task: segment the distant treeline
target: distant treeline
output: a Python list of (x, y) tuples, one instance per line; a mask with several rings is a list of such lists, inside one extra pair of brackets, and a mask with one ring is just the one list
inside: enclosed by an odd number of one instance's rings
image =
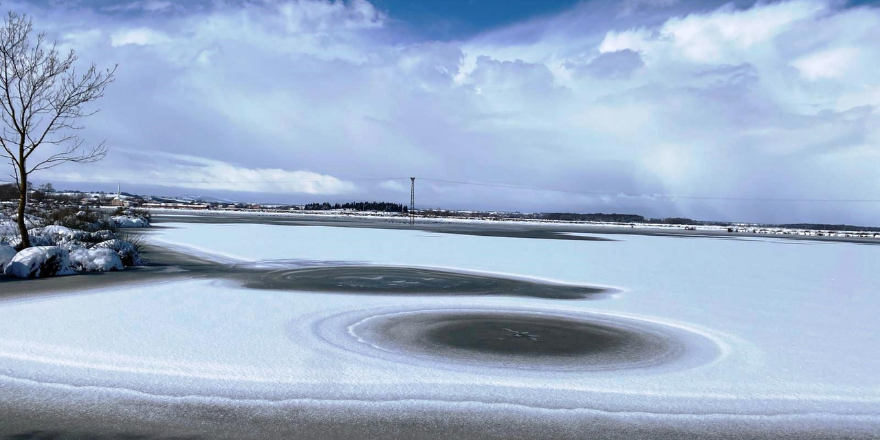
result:
[[(30, 183), (28, 183), (28, 191), (29, 195), (28, 199), (31, 201), (41, 202), (50, 200), (58, 202), (63, 202), (68, 203), (78, 201), (81, 197), (73, 195), (55, 193), (51, 184), (47, 184), (35, 187)], [(9, 183), (4, 184), (0, 184), (0, 201), (11, 201), (18, 200), (19, 196), (19, 192), (17, 184)]]
[(530, 214), (523, 217), (525, 218), (558, 221), (582, 221), (605, 222), (634, 223), (642, 223), (647, 220), (641, 215), (627, 214), (620, 214), (614, 213), (610, 214), (600, 213), (589, 213), (585, 214), (577, 213), (540, 213), (536, 214)]
[(337, 203), (333, 204), (325, 202), (323, 203), (312, 203), (304, 205), (304, 210), (324, 210), (341, 209), (359, 211), (368, 211), (389, 212), (408, 213), (408, 207), (402, 204), (383, 202), (353, 202), (341, 204)]
[(8, 201), (17, 200), (19, 196), (19, 190), (15, 184), (0, 184), (0, 201)]

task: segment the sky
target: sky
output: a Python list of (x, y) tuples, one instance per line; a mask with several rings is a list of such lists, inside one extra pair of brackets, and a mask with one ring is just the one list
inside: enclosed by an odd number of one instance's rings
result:
[[(409, 202), (409, 176), (417, 176), (417, 207), (524, 211), (613, 212), (732, 221), (880, 224), (880, 7), (870, 2), (803, 0), (746, 2), (651, 0), (532, 1), (528, 0), (349, 0), (236, 0), (174, 1), (148, 0), (6, 1), (0, 7), (30, 14), (37, 29), (78, 54), (81, 66), (117, 67), (116, 76), (80, 134), (91, 144), (105, 140), (111, 154), (100, 163), (53, 168), (33, 175), (35, 182), (51, 181), (57, 189), (112, 190), (118, 181), (125, 191), (169, 195), (201, 195), (240, 201), (291, 203), (367, 200)], [(447, 181), (487, 183), (497, 186), (463, 185)], [(540, 191), (499, 186), (565, 190)]]

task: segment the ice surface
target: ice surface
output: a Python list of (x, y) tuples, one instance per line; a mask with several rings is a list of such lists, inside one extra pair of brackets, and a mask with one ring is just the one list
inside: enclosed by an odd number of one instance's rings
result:
[[(880, 421), (880, 322), (877, 318), (880, 248), (858, 244), (773, 240), (742, 240), (621, 235), (607, 236), (618, 241), (582, 241), (434, 234), (427, 239), (421, 231), (235, 224), (173, 224), (156, 232), (155, 240), (183, 246), (223, 259), (270, 265), (272, 260), (339, 261), (440, 268), (513, 275), (577, 284), (616, 286), (624, 291), (610, 300), (561, 301), (520, 297), (392, 297), (243, 289), (233, 283), (196, 279), (29, 300), (0, 302), (0, 364), (4, 382), (18, 386), (77, 387), (78, 392), (134, 392), (157, 396), (185, 396), (189, 399), (247, 399), (250, 405), (280, 401), (357, 401), (432, 402), (442, 406), (465, 402), (559, 411), (598, 411), (618, 414), (739, 418), (792, 416), (823, 419)], [(502, 311), (608, 322), (675, 338), (689, 347), (714, 347), (687, 351), (676, 362), (645, 368), (575, 371), (510, 368), (425, 356), (365, 336), (362, 323), (378, 317), (430, 310), (459, 311), (474, 314)]]

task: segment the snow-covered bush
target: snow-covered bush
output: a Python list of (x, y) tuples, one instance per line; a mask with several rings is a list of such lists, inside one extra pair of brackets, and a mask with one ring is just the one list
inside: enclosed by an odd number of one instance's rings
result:
[[(52, 246), (55, 244), (53, 240), (47, 237), (40, 235), (34, 235), (29, 233), (30, 244), (33, 246)], [(17, 234), (3, 238), (3, 242), (6, 244), (19, 249), (21, 242), (21, 236)]]
[(63, 241), (55, 245), (71, 253), (77, 250), (84, 249), (88, 249), (87, 243), (81, 241), (73, 240)]
[(118, 228), (145, 228), (150, 226), (149, 222), (145, 219), (140, 217), (128, 215), (112, 216), (110, 220), (113, 220)]
[(87, 233), (82, 239), (82, 241), (93, 243), (98, 243), (114, 239), (116, 238), (116, 234), (114, 232), (107, 230), (101, 230), (95, 232)]
[(122, 261), (117, 253), (112, 249), (107, 248), (87, 249), (82, 248), (70, 252), (70, 260), (75, 270), (82, 271), (99, 271), (97, 272), (120, 270), (124, 268)]
[(124, 266), (139, 266), (147, 264), (146, 260), (142, 258), (136, 246), (130, 242), (118, 239), (113, 239), (99, 243), (93, 246), (92, 249), (98, 249), (102, 248), (111, 249), (119, 256)]
[(26, 219), (30, 240), (32, 247), (16, 254), (15, 250), (22, 246), (16, 222), (7, 210), (0, 209), (0, 273), (23, 278), (36, 278), (70, 274), (76, 271), (99, 271), (120, 270), (127, 266), (146, 265), (147, 261), (140, 255), (141, 237), (136, 233), (117, 234), (116, 229), (149, 227), (149, 213), (143, 215), (137, 210), (120, 210), (112, 217), (105, 212), (75, 206), (49, 207), (41, 206), (31, 207)]
[(67, 207), (58, 207), (51, 209), (43, 210), (37, 213), (44, 218), (46, 224), (63, 226), (75, 230), (80, 230), (89, 232), (107, 229), (116, 229), (116, 224), (109, 217), (108, 215), (98, 210), (82, 209), (78, 207), (69, 206)]
[(0, 216), (0, 236), (7, 236), (15, 234), (18, 234), (18, 228), (14, 220), (6, 218)]
[(16, 254), (16, 250), (11, 246), (0, 244), (0, 273), (2, 273), (6, 266), (13, 258)]
[(45, 237), (51, 240), (55, 243), (71, 240), (80, 240), (84, 237), (86, 233), (63, 226), (57, 225), (51, 225), (43, 228), (39, 228), (29, 231), (29, 234), (41, 236)]
[(4, 272), (7, 275), (23, 278), (38, 278), (72, 274), (74, 273), (69, 257), (68, 252), (61, 248), (56, 246), (37, 246), (25, 249), (17, 253), (5, 267)]

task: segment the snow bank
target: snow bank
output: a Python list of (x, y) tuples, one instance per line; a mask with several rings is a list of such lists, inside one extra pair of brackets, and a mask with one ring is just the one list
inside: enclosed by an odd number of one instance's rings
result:
[(68, 275), (74, 273), (74, 271), (70, 261), (68, 252), (61, 248), (54, 246), (38, 246), (25, 249), (17, 253), (5, 267), (4, 272), (7, 275), (23, 278), (34, 278), (49, 277), (59, 275)]
[(2, 273), (6, 266), (13, 258), (16, 254), (16, 250), (13, 247), (0, 244), (0, 273)]
[(147, 263), (140, 255), (135, 246), (131, 243), (123, 240), (113, 239), (96, 244), (92, 249), (99, 249), (103, 248), (110, 249), (117, 253), (122, 262), (126, 266), (137, 266), (146, 265)]
[(143, 228), (151, 226), (148, 221), (140, 217), (132, 216), (112, 216), (111, 220), (116, 223), (117, 227), (122, 228)]
[(95, 249), (78, 249), (71, 252), (69, 257), (74, 268), (79, 271), (93, 271), (102, 272), (107, 271), (122, 270), (124, 267), (121, 259), (114, 250), (107, 248), (99, 248)]

